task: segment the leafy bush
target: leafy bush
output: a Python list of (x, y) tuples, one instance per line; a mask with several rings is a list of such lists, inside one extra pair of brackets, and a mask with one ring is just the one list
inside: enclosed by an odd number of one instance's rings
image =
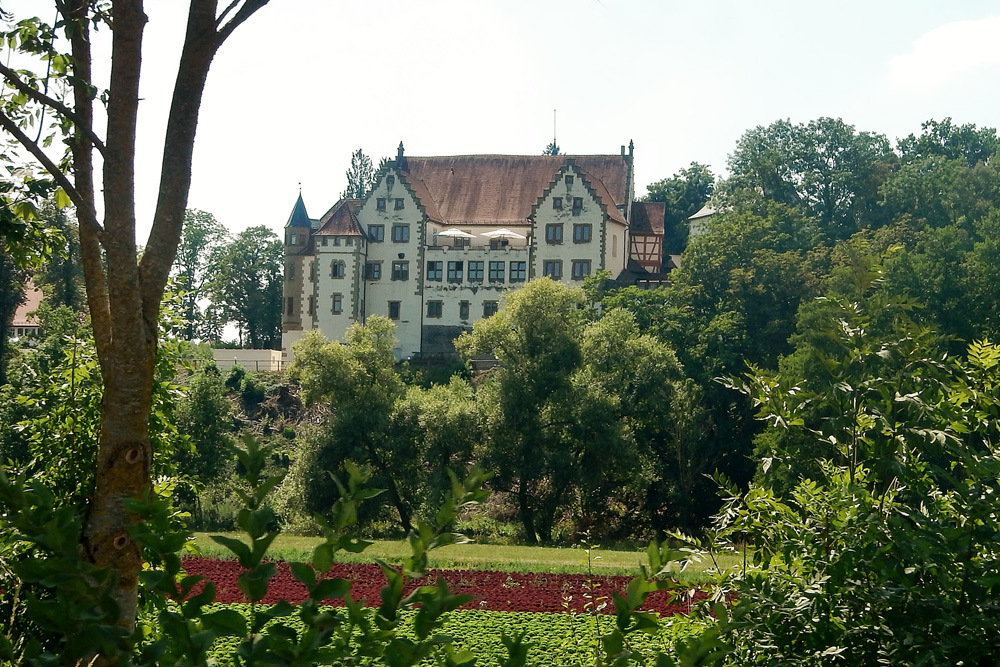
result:
[[(820, 387), (795, 377), (754, 374), (743, 386), (759, 405), (761, 418), (797, 434), (798, 443), (813, 439), (819, 450), (833, 455), (815, 462), (820, 474), (800, 480), (782, 497), (758, 483), (745, 494), (734, 488), (719, 518), (720, 537), (749, 540), (751, 563), (729, 583), (740, 598), (738, 615), (721, 624), (738, 664), (813, 665), (837, 661), (853, 665), (994, 664), (1000, 648), (1000, 519), (995, 506), (1000, 489), (1000, 347), (984, 342), (971, 344), (966, 360), (945, 360), (911, 325), (898, 321), (895, 338), (882, 338), (859, 324), (858, 303), (840, 302), (820, 359), (835, 381)], [(896, 369), (894, 373), (873, 373), (872, 369)]]

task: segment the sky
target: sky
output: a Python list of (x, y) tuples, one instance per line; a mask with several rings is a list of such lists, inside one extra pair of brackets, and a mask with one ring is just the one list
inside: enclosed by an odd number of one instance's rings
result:
[[(272, 0), (225, 43), (209, 77), (196, 144), (189, 207), (210, 212), (235, 233), (255, 224), (281, 230), (301, 189), (309, 215), (317, 219), (334, 204), (345, 187), (351, 153), (360, 147), (376, 163), (403, 142), (407, 155), (539, 154), (552, 138), (555, 109), (557, 145), (567, 154), (616, 153), (633, 140), (637, 191), (696, 162), (708, 164), (716, 175), (725, 175), (727, 157), (744, 131), (782, 119), (804, 123), (823, 116), (838, 117), (860, 130), (883, 133), (893, 140), (919, 131), (922, 121), (952, 117), (955, 122), (1000, 127), (1000, 5), (979, 0), (845, 0), (825, 3), (769, 0), (369, 0)], [(138, 153), (137, 208), (142, 243), (154, 210), (163, 131), (188, 3), (181, 0), (148, 0)], [(51, 5), (36, 0), (5, 0), (2, 5), (19, 16)]]

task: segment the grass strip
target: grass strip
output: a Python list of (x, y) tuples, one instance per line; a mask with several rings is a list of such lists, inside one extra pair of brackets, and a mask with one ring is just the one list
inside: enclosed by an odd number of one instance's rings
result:
[[(590, 563), (584, 549), (572, 547), (535, 547), (470, 543), (444, 547), (431, 552), (428, 566), (439, 569), (462, 569), (491, 570), (509, 572), (586, 574), (589, 570), (595, 574), (633, 576), (637, 575), (639, 564), (646, 562), (645, 550), (625, 551), (597, 549), (591, 551)], [(377, 558), (398, 565), (410, 552), (408, 542), (402, 541), (377, 541), (362, 554), (338, 554), (338, 560), (347, 563), (373, 563)], [(309, 561), (319, 538), (281, 534), (268, 551), (269, 558), (291, 561)], [(196, 546), (202, 555), (212, 558), (232, 558), (231, 554), (211, 540), (208, 533), (196, 533), (195, 539)], [(697, 563), (690, 563), (684, 570), (673, 573), (680, 580), (695, 583), (707, 580), (705, 570), (715, 566), (710, 560)], [(736, 556), (727, 555), (718, 562), (721, 568), (735, 567), (740, 560)], [(240, 533), (220, 533), (229, 537), (240, 538)]]

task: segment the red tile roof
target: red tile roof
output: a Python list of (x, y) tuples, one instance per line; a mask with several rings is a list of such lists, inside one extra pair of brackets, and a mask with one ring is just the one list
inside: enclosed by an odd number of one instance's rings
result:
[(631, 229), (633, 234), (652, 235), (664, 235), (665, 202), (633, 202), (631, 213)]
[(28, 314), (37, 310), (43, 298), (42, 292), (34, 286), (30, 278), (26, 286), (25, 302), (16, 309), (11, 326), (17, 327), (36, 326), (40, 325), (37, 318)]
[(577, 156), (522, 156), (476, 155), (441, 157), (406, 157), (406, 169), (402, 172), (404, 180), (420, 201), (429, 219), (445, 224), (523, 225), (540, 197), (570, 157), (581, 170), (613, 219), (622, 218), (615, 206), (625, 203), (628, 166), (625, 158), (619, 155)]
[(319, 228), (314, 234), (319, 235), (336, 235), (365, 236), (356, 217), (356, 212), (362, 203), (361, 199), (341, 199), (320, 219)]

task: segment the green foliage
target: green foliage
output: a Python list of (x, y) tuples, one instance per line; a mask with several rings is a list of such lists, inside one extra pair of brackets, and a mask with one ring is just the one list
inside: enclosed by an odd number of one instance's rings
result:
[(485, 430), (484, 465), (497, 473), (494, 488), (512, 494), (529, 543), (552, 541), (559, 518), (568, 514), (574, 530), (601, 530), (603, 535), (621, 535), (637, 529), (650, 517), (651, 505), (646, 494), (650, 484), (661, 475), (659, 465), (673, 444), (674, 421), (670, 410), (682, 372), (673, 352), (655, 338), (640, 335), (633, 316), (625, 311), (608, 311), (603, 318), (584, 326), (584, 292), (542, 278), (508, 294), (502, 308), (492, 317), (476, 322), (473, 331), (460, 337), (455, 344), (465, 357), (494, 356), (499, 362), (476, 391)]
[(185, 323), (184, 328), (184, 338), (191, 341), (194, 337), (216, 339), (220, 337), (206, 327), (199, 302), (203, 297), (210, 279), (211, 259), (220, 252), (220, 248), (228, 242), (228, 233), (224, 226), (210, 213), (194, 209), (188, 209), (185, 214), (185, 220), (182, 235), (173, 266), (173, 272), (177, 281), (177, 288), (181, 295)]
[(858, 131), (840, 119), (820, 118), (807, 124), (794, 125), (786, 120), (755, 128), (744, 134), (729, 159), (730, 178), (721, 188), (727, 205), (758, 206), (762, 199), (797, 208), (818, 223), (822, 238), (830, 240), (844, 239), (870, 223), (878, 216), (878, 191), (889, 175), (897, 159), (884, 135)]
[(40, 213), (48, 227), (59, 235), (53, 238), (54, 247), (52, 253), (34, 274), (34, 284), (44, 292), (46, 302), (52, 307), (65, 306), (75, 312), (86, 312), (87, 308), (78, 228), (66, 208), (59, 208), (55, 203), (47, 202), (42, 208)]
[[(984, 342), (971, 344), (966, 360), (943, 360), (934, 345), (902, 320), (884, 334), (865, 332), (865, 306), (842, 304), (830, 317), (826, 330), (830, 343), (822, 352), (813, 348), (823, 367), (835, 377), (823, 386), (810, 389), (807, 378), (752, 376), (744, 388), (760, 407), (760, 416), (778, 428), (801, 434), (800, 442), (816, 444), (815, 452), (802, 447), (795, 455), (812, 460), (816, 474), (798, 479), (783, 496), (755, 484), (746, 494), (734, 489), (720, 517), (721, 536), (748, 540), (752, 561), (733, 583), (741, 605), (741, 619), (726, 630), (738, 664), (806, 665), (836, 659), (848, 664), (975, 664), (997, 654), (996, 564), (1000, 561), (1000, 528), (994, 506), (1000, 464), (995, 416), (1000, 408), (1000, 348)], [(765, 471), (784, 462), (765, 459)]]
[[(366, 486), (367, 478), (357, 466), (348, 466), (349, 480), (343, 486), (329, 522), (324, 521), (325, 540), (315, 549), (311, 563), (291, 563), (292, 574), (308, 589), (309, 598), (296, 606), (285, 602), (270, 608), (259, 606), (276, 567), (263, 559), (268, 547), (277, 535), (275, 517), (264, 501), (281, 478), (265, 474), (270, 451), (249, 437), (236, 454), (244, 471), (239, 522), (249, 541), (216, 537), (246, 568), (237, 585), (253, 601), (246, 618), (234, 609), (211, 609), (215, 589), (210, 583), (197, 595), (189, 595), (201, 578), (184, 575), (178, 553), (188, 538), (170, 507), (168, 492), (129, 504), (143, 519), (130, 533), (142, 547), (149, 566), (140, 576), (147, 607), (133, 632), (120, 625), (112, 595), (113, 584), (105, 573), (83, 563), (77, 546), (82, 527), (71, 507), (55, 508), (56, 498), (40, 483), (11, 482), (0, 472), (0, 503), (3, 509), (2, 536), (30, 547), (35, 557), (16, 561), (13, 568), (20, 584), (48, 592), (40, 598), (30, 591), (23, 601), (22, 624), (0, 637), (0, 658), (27, 665), (70, 664), (98, 657), (112, 664), (157, 665), (208, 665), (209, 650), (219, 637), (234, 637), (239, 640), (228, 658), (238, 657), (241, 664), (353, 664), (359, 657), (380, 658), (390, 665), (413, 665), (434, 656), (453, 666), (472, 664), (472, 655), (453, 650), (451, 639), (439, 632), (447, 612), (468, 601), (470, 597), (451, 594), (442, 582), (403, 594), (409, 579), (425, 575), (428, 551), (463, 540), (447, 529), (459, 514), (486, 497), (480, 487), (487, 477), (475, 470), (463, 482), (451, 476), (452, 491), (432, 523), (418, 522), (409, 540), (412, 552), (401, 569), (382, 564), (387, 581), (378, 610), (370, 614), (349, 597), (350, 582), (323, 577), (339, 551), (360, 552), (367, 544), (346, 533), (356, 522), (358, 503), (380, 493)], [(319, 606), (326, 598), (344, 598), (345, 607), (336, 611)], [(284, 621), (292, 617), (297, 621), (297, 630)]]
[(283, 244), (274, 232), (262, 226), (248, 228), (239, 234), (230, 242), (216, 246), (211, 253), (207, 268), (212, 276), (204, 288), (211, 301), (209, 317), (216, 317), (219, 323), (236, 323), (242, 346), (257, 349), (275, 349), (280, 341)]
[(346, 173), (347, 187), (340, 195), (341, 199), (351, 198), (362, 199), (368, 195), (377, 183), (376, 179), (377, 173), (381, 173), (382, 167), (376, 172), (370, 159), (360, 148), (351, 154), (351, 164)]

